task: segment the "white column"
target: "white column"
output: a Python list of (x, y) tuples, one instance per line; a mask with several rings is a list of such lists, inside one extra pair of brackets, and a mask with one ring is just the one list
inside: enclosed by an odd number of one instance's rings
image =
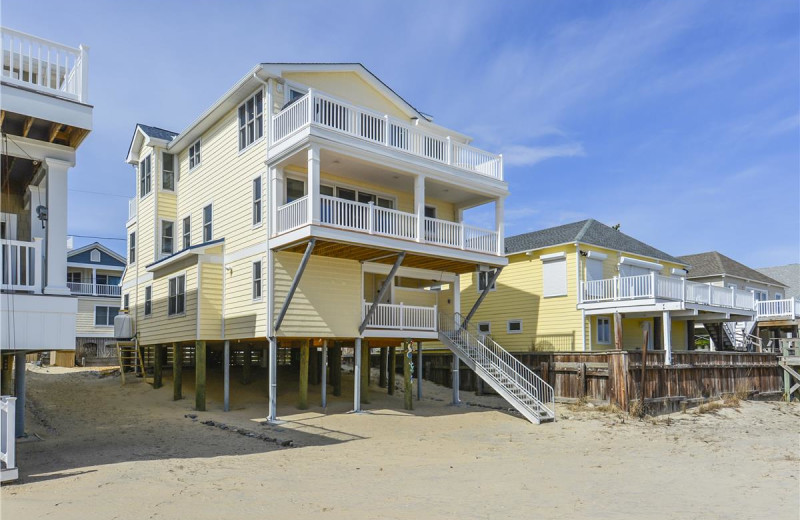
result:
[(309, 222), (312, 224), (319, 224), (320, 220), (320, 153), (319, 149), (316, 145), (312, 145), (308, 151), (308, 189), (307, 187), (308, 200)]
[(669, 311), (663, 311), (662, 316), (663, 343), (665, 351), (665, 365), (671, 365), (672, 363), (671, 327), (671, 317)]
[(48, 219), (46, 223), (46, 285), (44, 290), (45, 294), (69, 295), (70, 292), (66, 284), (67, 262), (67, 196), (68, 190), (67, 175), (72, 163), (60, 160), (48, 158), (44, 161), (47, 167), (47, 201)]
[(223, 377), (223, 411), (228, 412), (230, 409), (230, 341), (226, 340), (224, 343), (224, 348)]
[(497, 245), (497, 255), (501, 256), (504, 255), (504, 198), (498, 198), (495, 202), (495, 221), (498, 238)]
[(97, 295), (97, 283), (96, 272), (96, 268), (92, 268), (92, 291), (93, 295)]
[(425, 221), (424, 223), (425, 215), (425, 176), (420, 175), (415, 178), (414, 185), (414, 202), (415, 212), (417, 216), (417, 242), (422, 242), (424, 237)]
[(268, 416), (267, 418), (269, 422), (277, 422), (277, 342), (277, 338), (273, 336), (269, 338), (269, 366), (268, 370), (269, 378), (269, 403)]
[(356, 338), (354, 344), (354, 405), (353, 412), (361, 412), (360, 398), (361, 392), (361, 367), (362, 361), (361, 356), (362, 338)]
[(276, 222), (277, 208), (282, 205), (281, 192), (283, 194), (282, 183), (279, 179), (279, 170), (275, 167), (270, 168), (268, 173), (269, 191), (269, 209), (271, 218), (270, 219), (270, 236), (275, 235), (277, 228)]

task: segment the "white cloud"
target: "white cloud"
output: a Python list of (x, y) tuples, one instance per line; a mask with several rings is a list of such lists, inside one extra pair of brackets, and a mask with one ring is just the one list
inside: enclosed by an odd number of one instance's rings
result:
[(503, 153), (503, 161), (505, 165), (512, 166), (531, 166), (547, 159), (559, 157), (567, 157), (586, 156), (583, 147), (580, 143), (571, 143), (567, 144), (550, 146), (536, 146), (514, 145), (504, 148)]

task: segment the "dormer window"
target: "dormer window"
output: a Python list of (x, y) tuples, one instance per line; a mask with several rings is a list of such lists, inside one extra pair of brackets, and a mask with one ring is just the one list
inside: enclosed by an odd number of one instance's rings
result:
[(201, 144), (199, 139), (189, 147), (189, 169), (191, 170), (200, 165), (201, 160), (200, 149)]
[(150, 193), (152, 187), (151, 164), (151, 155), (148, 155), (144, 160), (140, 161), (139, 167), (140, 181), (140, 198), (143, 198)]
[(93, 262), (99, 263), (101, 260), (101, 254), (99, 250), (95, 249), (91, 251), (90, 256), (90, 261)]
[(239, 149), (240, 151), (259, 139), (263, 136), (263, 93), (260, 91), (239, 106), (238, 113), (239, 135)]

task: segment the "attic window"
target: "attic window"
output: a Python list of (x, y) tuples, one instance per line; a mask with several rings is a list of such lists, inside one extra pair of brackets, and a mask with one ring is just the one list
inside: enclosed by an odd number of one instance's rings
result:
[(93, 249), (90, 254), (90, 261), (93, 262), (100, 262), (101, 260), (101, 254), (99, 250), (95, 249)]

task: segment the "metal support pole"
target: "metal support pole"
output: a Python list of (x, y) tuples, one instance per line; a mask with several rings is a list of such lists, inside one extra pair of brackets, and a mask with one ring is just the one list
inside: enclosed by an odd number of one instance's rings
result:
[(276, 414), (277, 402), (277, 338), (273, 336), (269, 338), (269, 403), (268, 416), (267, 418), (269, 422), (276, 422), (277, 420)]
[(327, 340), (324, 340), (322, 349), (321, 378), (321, 404), (324, 410), (327, 405), (327, 375), (328, 355)]
[(361, 357), (362, 343), (362, 338), (356, 338), (354, 348), (354, 405), (353, 412), (361, 412), (361, 367), (362, 361)]
[(15, 353), (14, 369), (15, 373), (14, 386), (16, 400), (15, 419), (15, 434), (17, 438), (25, 436), (25, 425), (26, 371), (26, 351), (19, 351)]
[(455, 407), (460, 404), (459, 388), (460, 386), (460, 375), (459, 370), (460, 362), (458, 357), (454, 353), (453, 357), (452, 380), (452, 384), (453, 398), (452, 403)]
[(230, 409), (230, 341), (226, 340), (224, 343), (224, 381), (223, 410), (227, 413)]

